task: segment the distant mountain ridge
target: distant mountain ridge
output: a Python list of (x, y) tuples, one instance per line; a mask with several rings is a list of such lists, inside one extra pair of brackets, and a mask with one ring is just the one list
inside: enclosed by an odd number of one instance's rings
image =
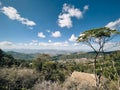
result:
[(28, 60), (32, 60), (38, 55), (36, 54), (28, 54), (16, 52), (12, 51), (7, 51), (9, 52), (5, 52), (10, 55), (11, 55), (16, 59)]
[(47, 49), (43, 50), (32, 49), (26, 50), (28, 49), (15, 49), (13, 50), (4, 50), (7, 54), (11, 55), (16, 59), (30, 60), (32, 60), (36, 58), (36, 56), (37, 58), (39, 54), (48, 54), (54, 58), (54, 56), (57, 57), (65, 55), (71, 55), (73, 53), (77, 53), (75, 51), (69, 50), (55, 50), (49, 49), (51, 50)]
[[(79, 52), (75, 51), (77, 52), (73, 51), (69, 51), (61, 50), (40, 50), (34, 51), (34, 49), (32, 53), (30, 49), (30, 51), (28, 49), (27, 52), (29, 52), (28, 51), (30, 52), (28, 53), (27, 54), (26, 51), (23, 50), (19, 51), (21, 52), (17, 51), (6, 51), (7, 54), (11, 55), (16, 59), (31, 60), (33, 60), (39, 56), (37, 55), (44, 54), (49, 54), (52, 58), (54, 60), (63, 60), (76, 59), (85, 58), (90, 59), (94, 59), (95, 53), (96, 52), (83, 52), (77, 51)], [(105, 54), (109, 54), (113, 52), (105, 52)]]
[(43, 53), (46, 54), (54, 55), (59, 54), (64, 54), (68, 53), (77, 52), (79, 50), (65, 50), (51, 49), (5, 49), (4, 51), (8, 52), (9, 51), (18, 52), (19, 53), (32, 54), (36, 53), (43, 54)]
[(59, 50), (54, 50), (50, 49), (49, 51), (49, 49), (41, 50), (37, 49), (39, 50), (35, 49), (16, 49), (12, 50), (4, 50), (6, 53), (11, 55), (16, 59), (30, 60), (32, 60), (36, 58), (39, 54), (49, 54), (51, 56), (55, 56), (60, 54), (64, 55), (62, 54), (70, 54), (74, 51)]

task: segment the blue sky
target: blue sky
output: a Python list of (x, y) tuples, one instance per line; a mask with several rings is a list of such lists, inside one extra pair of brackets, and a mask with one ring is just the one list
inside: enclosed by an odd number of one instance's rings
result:
[(118, 29), (119, 31), (120, 25), (120, 10), (119, 12), (120, 6), (120, 0), (0, 0), (0, 48), (5, 49), (75, 49), (86, 50), (89, 48), (81, 44), (76, 43), (76, 39), (80, 34), (81, 33), (89, 29), (102, 27), (106, 26), (110, 28)]

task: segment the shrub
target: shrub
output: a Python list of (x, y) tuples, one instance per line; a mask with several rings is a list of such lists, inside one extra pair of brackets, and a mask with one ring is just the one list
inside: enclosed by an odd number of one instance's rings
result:
[(20, 90), (24, 88), (24, 89), (28, 89), (32, 87), (35, 82), (36, 82), (38, 77), (36, 73), (35, 75), (35, 73), (32, 69), (28, 69), (24, 68), (24, 69), (11, 68), (7, 69), (9, 68), (3, 68), (5, 69), (0, 69), (0, 73), (1, 71), (0, 76), (0, 87), (4, 90), (6, 88), (8, 90), (8, 89), (11, 90)]

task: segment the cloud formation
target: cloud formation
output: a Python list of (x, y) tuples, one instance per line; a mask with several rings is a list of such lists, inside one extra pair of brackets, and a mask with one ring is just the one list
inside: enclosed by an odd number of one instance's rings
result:
[(53, 40), (48, 40), (49, 43), (53, 42), (51, 41)]
[(65, 27), (69, 28), (72, 27), (72, 22), (71, 18), (74, 17), (78, 19), (82, 18), (83, 17), (83, 13), (87, 10), (88, 10), (88, 5), (85, 5), (84, 8), (83, 12), (77, 8), (73, 7), (75, 6), (69, 5), (65, 3), (63, 6), (62, 10), (62, 14), (61, 12), (60, 15), (58, 17), (58, 25), (61, 27)]
[(79, 43), (74, 43), (73, 45), (75, 46), (79, 46)]
[(105, 27), (108, 27), (112, 29), (116, 29), (120, 30), (120, 17), (118, 20), (109, 22)]
[(57, 37), (61, 37), (61, 32), (59, 31), (54, 31), (56, 32), (52, 32), (52, 37), (59, 38)]
[(21, 17), (21, 16), (15, 8), (8, 6), (10, 7), (4, 7), (1, 9), (2, 13), (9, 17), (9, 19), (14, 20), (16, 20), (25, 25), (30, 26), (35, 26), (37, 24), (33, 21), (30, 21), (29, 19)]
[(74, 34), (73, 33), (69, 39), (69, 41), (74, 42), (76, 41), (77, 37), (76, 38)]
[[(31, 42), (23, 43), (15, 43), (8, 41), (1, 41), (0, 44), (1, 49), (52, 49), (65, 50), (63, 49), (68, 50), (66, 49), (71, 50), (76, 50), (87, 51), (91, 51), (92, 49), (86, 45), (85, 44), (75, 43), (70, 44), (68, 41), (60, 42), (53, 42), (50, 40), (47, 42), (40, 42), (36, 40), (32, 40)], [(120, 50), (120, 49), (119, 45), (120, 47), (120, 42), (117, 43), (113, 42), (109, 42), (105, 44), (105, 49), (110, 50), (108, 51), (113, 50)], [(109, 47), (113, 47), (114, 45), (118, 44), (118, 47), (111, 48)], [(96, 44), (93, 44), (95, 45), (93, 46), (97, 48)]]
[(42, 33), (44, 32), (38, 32), (38, 37), (43, 38), (47, 37)]
[(2, 41), (1, 43), (0, 41), (0, 46), (12, 46), (14, 44), (12, 42), (6, 41)]
[(86, 5), (84, 7), (83, 13), (87, 12), (86, 11), (87, 9), (88, 11), (89, 7), (90, 6)]
[(66, 42), (52, 42), (50, 39), (47, 44), (47, 42), (39, 42), (38, 45), (40, 46), (51, 47), (56, 48), (54, 47), (59, 47), (59, 46), (63, 47), (66, 46), (64, 47), (69, 46), (69, 43), (65, 41)]

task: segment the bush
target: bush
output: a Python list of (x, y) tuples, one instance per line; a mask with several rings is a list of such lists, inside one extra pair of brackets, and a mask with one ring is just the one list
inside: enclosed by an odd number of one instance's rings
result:
[(66, 90), (68, 89), (63, 89), (65, 88), (61, 86), (58, 82), (44, 81), (43, 82), (39, 83), (41, 82), (36, 83), (33, 88), (33, 90)]
[(35, 72), (31, 69), (27, 69), (23, 68), (25, 69), (10, 68), (9, 69), (7, 68), (3, 68), (5, 69), (0, 69), (0, 73), (1, 71), (0, 76), (0, 86), (2, 89), (3, 90), (6, 88), (6, 90), (9, 90), (7, 89), (11, 90), (15, 90), (28, 89), (32, 87), (35, 82), (36, 82), (38, 78), (37, 74), (35, 74)]

